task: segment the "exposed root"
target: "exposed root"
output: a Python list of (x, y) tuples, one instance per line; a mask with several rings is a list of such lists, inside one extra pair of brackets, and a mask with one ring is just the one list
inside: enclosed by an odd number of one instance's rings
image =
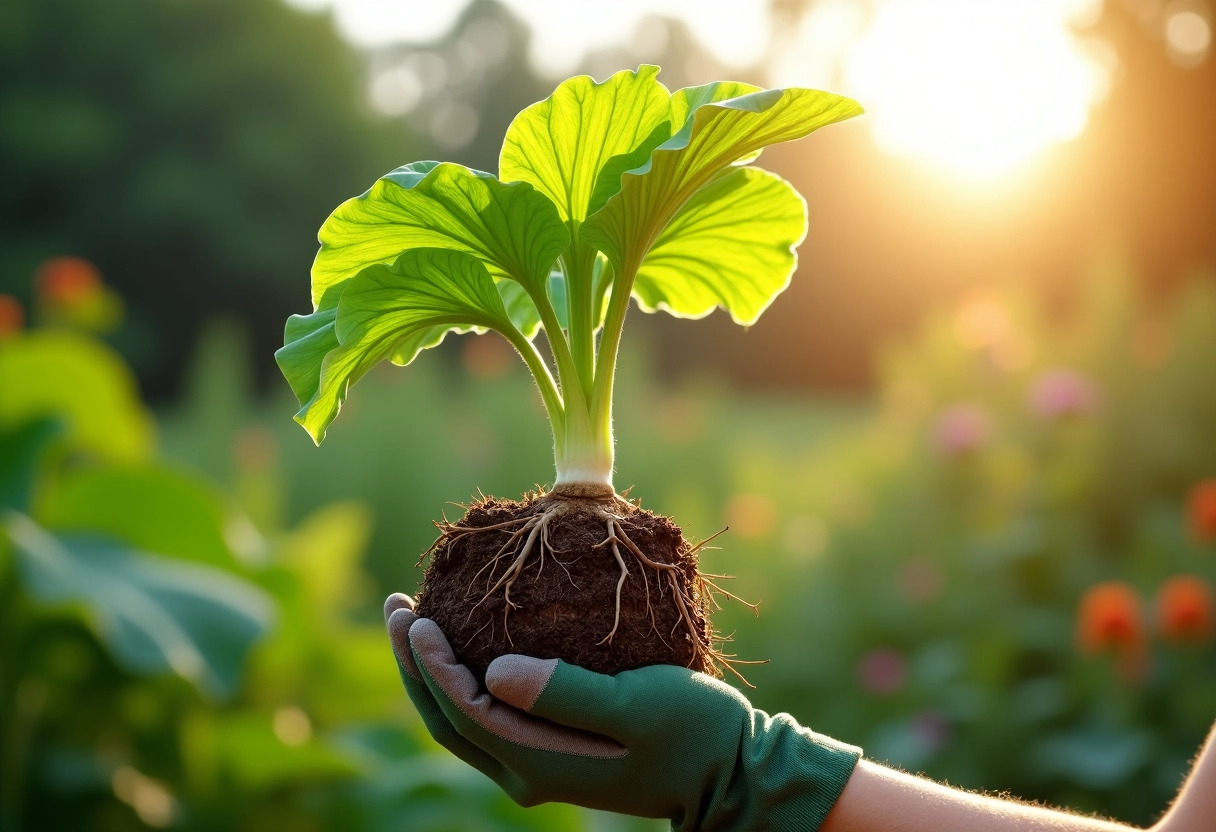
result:
[[(619, 626), (621, 594), (622, 587), (630, 573), (620, 552), (617, 539), (612, 536), (613, 521), (609, 520), (609, 530), (610, 536), (606, 542), (610, 542), (612, 551), (620, 567), (621, 573), (616, 586), (615, 597), (615, 610), (613, 627), (607, 635), (597, 645), (610, 644)], [(648, 603), (649, 610), (649, 598)]]
[[(753, 687), (736, 666), (766, 663), (762, 661), (745, 661), (721, 648), (731, 639), (713, 636), (703, 616), (711, 606), (720, 610), (719, 596), (740, 602), (758, 614), (758, 604), (752, 604), (721, 587), (720, 582), (733, 576), (708, 573), (696, 574), (688, 581), (689, 564), (666, 563), (652, 559), (628, 534), (624, 525), (639, 506), (619, 495), (591, 500), (577, 495), (540, 494), (534, 498), (534, 511), (524, 516), (484, 526), (464, 526), (446, 520), (435, 524), (442, 534), (419, 561), (434, 551), (441, 543), (450, 548), (468, 536), (489, 532), (505, 532), (506, 539), (476, 572), (468, 585), (466, 597), (479, 590), (481, 597), (468, 611), (466, 622), (471, 621), (476, 611), (501, 591), (503, 603), (502, 622), (507, 643), (514, 647), (509, 625), (511, 611), (519, 608), (510, 595), (531, 559), (536, 561), (536, 580), (543, 574), (547, 554), (562, 568), (574, 589), (579, 591), (566, 562), (558, 556), (569, 551), (554, 546), (550, 536), (552, 523), (580, 503), (582, 511), (590, 507), (606, 526), (607, 535), (598, 543), (590, 544), (590, 549), (610, 551), (620, 570), (615, 586), (613, 624), (596, 646), (611, 645), (621, 632), (622, 594), (631, 573), (631, 559), (643, 581), (645, 605), (653, 634), (669, 648), (682, 629), (691, 654), (685, 665), (696, 669), (718, 667), (731, 671), (745, 685)], [(659, 626), (654, 603), (668, 598), (677, 613), (671, 632), (664, 634)], [(492, 614), (466, 642), (464, 649), (490, 627), (492, 633), (497, 616)], [(724, 529), (686, 550), (695, 554), (728, 529)], [(656, 573), (656, 591), (652, 599), (649, 576)]]
[[(478, 532), (511, 528), (515, 529), (507, 541), (487, 564), (492, 570), (487, 582), (492, 579), (500, 559), (526, 534), (523, 544), (519, 548), (512, 562), (497, 580), (486, 591), (482, 597), (469, 611), (468, 618), (488, 599), (501, 588), (504, 594), (505, 603), (503, 617), (504, 629), (508, 642), (513, 645), (508, 624), (509, 612), (517, 606), (510, 598), (511, 588), (522, 572), (527, 560), (539, 538), (540, 542), (539, 548), (543, 566), (544, 549), (548, 547), (547, 528), (550, 521), (561, 513), (560, 507), (553, 507), (535, 515), (489, 526), (476, 528), (456, 527), (454, 541), (465, 535)], [(484, 568), (474, 578), (479, 577)]]
[[(617, 584), (615, 596), (616, 611), (612, 630), (599, 644), (610, 644), (619, 626), (621, 591), (629, 573), (619, 548), (622, 544), (644, 567), (657, 571), (664, 575), (679, 613), (678, 618), (669, 636), (673, 636), (682, 624), (686, 630), (692, 654), (690, 664), (700, 664), (702, 659), (713, 656), (713, 646), (704, 644), (691, 611), (695, 606), (694, 599), (687, 596), (680, 586), (678, 576), (680, 569), (675, 565), (657, 562), (648, 557), (625, 532), (621, 524), (622, 518), (618, 516), (604, 512), (609, 536), (596, 547), (610, 545), (621, 569), (621, 576)], [(647, 582), (647, 609), (651, 613), (652, 627), (656, 624), (651, 607)]]

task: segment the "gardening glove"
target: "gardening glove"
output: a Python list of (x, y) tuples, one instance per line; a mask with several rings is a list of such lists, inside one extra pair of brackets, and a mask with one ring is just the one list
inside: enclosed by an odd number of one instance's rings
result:
[(607, 677), (561, 661), (509, 655), (494, 660), (486, 674), (487, 695), (469, 670), (457, 661), (445, 637), (434, 622), (416, 617), (406, 596), (394, 595), (385, 603), (390, 637), (406, 689), (435, 739), (494, 780), (521, 806), (554, 800), (644, 817), (669, 819), (677, 830), (817, 830), (836, 801), (859, 758), (860, 750), (804, 729), (785, 713), (772, 717), (754, 708), (736, 689), (704, 674), (671, 665), (656, 665)]

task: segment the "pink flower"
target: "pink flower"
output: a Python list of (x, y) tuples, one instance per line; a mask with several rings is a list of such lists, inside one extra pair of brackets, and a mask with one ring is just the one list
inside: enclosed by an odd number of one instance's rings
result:
[(942, 453), (948, 456), (959, 456), (974, 450), (987, 442), (990, 435), (990, 423), (987, 413), (977, 405), (966, 403), (951, 405), (941, 412), (934, 426), (933, 433), (935, 444)]
[(1055, 419), (1086, 414), (1093, 411), (1098, 401), (1098, 390), (1093, 381), (1083, 374), (1066, 368), (1058, 368), (1043, 372), (1032, 383), (1029, 393), (1029, 404), (1032, 412), (1043, 418)]
[(869, 692), (881, 697), (895, 693), (903, 686), (906, 676), (906, 663), (901, 653), (892, 648), (878, 648), (865, 653), (858, 666), (858, 674), (861, 684)]

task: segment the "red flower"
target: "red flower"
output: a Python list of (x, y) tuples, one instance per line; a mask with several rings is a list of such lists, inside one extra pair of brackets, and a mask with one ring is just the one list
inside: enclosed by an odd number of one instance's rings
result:
[(1211, 590), (1203, 580), (1191, 575), (1178, 575), (1160, 586), (1156, 599), (1156, 608), (1159, 630), (1165, 639), (1176, 642), (1191, 641), (1205, 642), (1212, 637), (1214, 625), (1214, 604)]
[(21, 303), (11, 295), (0, 294), (0, 337), (14, 334), (22, 329), (24, 322), (24, 312)]
[(45, 260), (38, 269), (35, 278), (37, 288), (40, 296), (48, 302), (59, 304), (70, 304), (87, 297), (96, 292), (101, 282), (99, 272), (91, 262), (81, 258), (69, 256), (62, 256)]
[(1092, 586), (1080, 599), (1076, 627), (1076, 637), (1078, 648), (1084, 653), (1093, 654), (1112, 648), (1116, 653), (1127, 654), (1138, 652), (1144, 641), (1143, 619), (1140, 599), (1132, 588), (1123, 582), (1109, 581)]
[(1187, 500), (1187, 511), (1191, 535), (1201, 543), (1216, 541), (1216, 479), (1208, 479), (1199, 482), (1192, 489)]

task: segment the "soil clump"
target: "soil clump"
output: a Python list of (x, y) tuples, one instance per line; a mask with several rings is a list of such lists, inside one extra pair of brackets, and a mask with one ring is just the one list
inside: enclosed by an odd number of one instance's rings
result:
[(697, 553), (671, 519), (649, 512), (619, 497), (600, 499), (569, 498), (552, 494), (528, 494), (522, 502), (486, 497), (469, 507), (460, 522), (440, 524), (442, 535), (431, 548), (417, 605), (418, 615), (433, 619), (446, 634), (457, 657), (483, 682), (488, 663), (501, 654), (518, 653), (543, 658), (558, 658), (597, 672), (610, 674), (655, 664), (672, 664), (719, 676), (710, 617), (711, 586), (698, 570)]

